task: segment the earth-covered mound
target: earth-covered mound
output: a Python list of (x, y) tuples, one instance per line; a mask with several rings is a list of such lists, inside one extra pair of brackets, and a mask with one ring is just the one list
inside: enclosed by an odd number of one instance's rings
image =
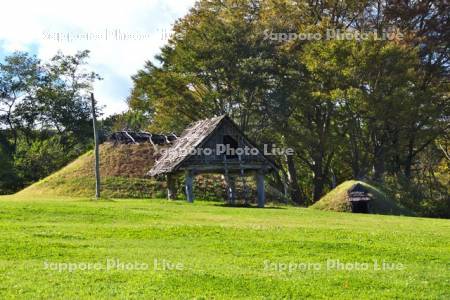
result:
[[(145, 178), (145, 175), (155, 162), (154, 149), (152, 145), (148, 143), (127, 145), (123, 144), (114, 145), (109, 143), (100, 145), (100, 169), (102, 189), (102, 197), (119, 198), (140, 198), (165, 197), (165, 191), (164, 182), (158, 181), (154, 179)], [(89, 151), (65, 167), (51, 175), (19, 192), (18, 195), (33, 195), (78, 196), (88, 197), (93, 196), (95, 192), (94, 165), (94, 158), (93, 151)]]
[[(154, 147), (150, 143), (134, 144), (120, 144), (104, 143), (100, 147), (101, 196), (107, 198), (166, 198), (166, 184), (163, 178), (159, 180), (145, 176), (151, 168), (160, 155), (155, 153)], [(94, 158), (93, 151), (89, 151), (65, 167), (40, 181), (20, 191), (17, 195), (36, 196), (47, 196), (92, 197), (95, 193)], [(217, 174), (196, 175), (194, 193), (197, 199), (217, 201), (223, 201), (226, 197), (224, 177)], [(248, 197), (254, 199), (256, 195), (254, 180), (247, 178)], [(180, 176), (177, 181), (177, 195), (179, 199), (184, 199), (183, 176)], [(236, 185), (238, 197), (242, 198), (243, 191), (242, 182), (238, 178)], [(158, 145), (158, 149), (168, 146)]]
[(348, 200), (348, 190), (358, 183), (362, 184), (372, 196), (372, 200), (370, 203), (370, 213), (390, 215), (412, 215), (412, 212), (404, 208), (390, 198), (379, 188), (372, 184), (360, 181), (352, 180), (344, 182), (328, 193), (312, 206), (311, 208), (323, 210), (342, 212), (352, 212), (351, 204)]

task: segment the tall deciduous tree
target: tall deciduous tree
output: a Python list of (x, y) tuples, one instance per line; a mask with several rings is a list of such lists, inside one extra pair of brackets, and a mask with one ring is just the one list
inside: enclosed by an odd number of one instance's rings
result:
[(89, 53), (87, 50), (71, 55), (56, 54), (49, 63), (43, 63), (34, 56), (27, 53), (18, 52), (6, 57), (0, 65), (0, 145), (3, 164), (5, 168), (10, 167), (7, 172), (9, 178), (16, 178), (15, 182), (8, 181), (9, 187), (3, 187), (4, 180), (0, 178), (0, 189), (10, 192), (44, 176), (58, 168), (83, 152), (89, 147), (91, 134), (90, 118), (90, 110), (86, 99), (94, 81), (99, 79), (98, 75), (85, 69)]
[[(439, 23), (448, 24), (447, 8), (432, 1), (409, 2), (404, 5), (395, 5), (395, 1), (362, 1), (215, 0), (197, 2), (195, 8), (175, 25), (173, 37), (157, 58), (157, 63), (148, 62), (143, 70), (133, 77), (135, 85), (129, 100), (130, 107), (150, 114), (153, 126), (167, 130), (180, 130), (193, 120), (226, 113), (235, 119), (241, 127), (260, 142), (274, 141), (283, 146), (295, 148), (295, 156), (279, 159), (293, 200), (298, 203), (318, 200), (335, 182), (351, 178), (371, 178), (382, 182), (386, 175), (412, 179), (421, 152), (431, 147), (435, 140), (445, 132), (444, 118), (448, 113), (448, 84), (445, 79), (448, 69), (448, 30)], [(325, 36), (332, 30), (354, 30), (373, 32), (366, 41), (311, 39), (289, 39), (290, 33)], [(388, 30), (398, 34), (388, 36), (391, 40), (376, 40), (374, 34), (381, 38)], [(423, 35), (423, 40), (416, 34), (418, 29)]]

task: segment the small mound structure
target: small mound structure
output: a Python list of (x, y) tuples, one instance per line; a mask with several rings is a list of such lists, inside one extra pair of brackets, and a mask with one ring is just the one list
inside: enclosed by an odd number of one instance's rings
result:
[[(102, 197), (115, 198), (158, 198), (165, 197), (165, 187), (164, 183), (150, 178), (145, 178), (145, 175), (154, 164), (156, 157), (154, 147), (150, 143), (136, 144), (122, 144), (114, 145), (110, 143), (105, 143), (100, 146), (100, 171), (102, 183)], [(94, 159), (93, 151), (89, 151), (65, 167), (44, 179), (20, 191), (17, 195), (44, 196), (71, 196), (90, 197), (95, 194)]]
[(344, 182), (331, 191), (310, 207), (312, 208), (322, 210), (341, 212), (352, 212), (352, 206), (348, 199), (348, 191), (356, 184), (362, 184), (368, 192), (372, 195), (372, 199), (370, 203), (370, 213), (376, 214), (393, 215), (413, 215), (413, 213), (401, 206), (386, 195), (382, 190), (371, 184), (365, 182), (353, 180), (349, 180)]

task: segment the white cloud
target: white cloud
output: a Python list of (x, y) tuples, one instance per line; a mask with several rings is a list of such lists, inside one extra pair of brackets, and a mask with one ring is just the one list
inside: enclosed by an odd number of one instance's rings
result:
[[(0, 44), (5, 52), (20, 50), (29, 51), (33, 49), (40, 58), (47, 59), (60, 50), (67, 54), (72, 54), (79, 50), (87, 49), (91, 50), (90, 67), (105, 79), (94, 86), (97, 99), (106, 106), (105, 112), (109, 114), (122, 111), (126, 109), (125, 99), (131, 87), (131, 81), (130, 76), (143, 66), (145, 61), (153, 58), (166, 41), (163, 37), (163, 32), (170, 32), (171, 26), (176, 19), (185, 15), (194, 4), (195, 0), (149, 0), (109, 1), (75, 0), (66, 1), (44, 0), (36, 1), (17, 0), (2, 2), (2, 18), (0, 18)], [(90, 41), (84, 38), (70, 42), (54, 40), (57, 33), (74, 35), (81, 34), (91, 34)], [(114, 34), (116, 29), (122, 33), (145, 35), (142, 40), (116, 40)], [(91, 36), (100, 33), (104, 36), (95, 38)], [(108, 30), (108, 40), (104, 40), (106, 30)]]

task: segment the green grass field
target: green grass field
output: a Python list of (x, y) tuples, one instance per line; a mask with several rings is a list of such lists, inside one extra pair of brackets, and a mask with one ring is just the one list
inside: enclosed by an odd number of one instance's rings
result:
[[(156, 299), (219, 299), (242, 298), (255, 299), (304, 298), (381, 299), (450, 299), (450, 220), (372, 215), (360, 215), (287, 207), (259, 209), (247, 208), (230, 208), (209, 202), (198, 202), (191, 204), (158, 200), (127, 200), (92, 202), (87, 199), (36, 199), (0, 196), (0, 299), (16, 298), (21, 299), (51, 298), (80, 299), (130, 299), (135, 298)], [(385, 262), (384, 269), (374, 265), (374, 259), (379, 264)]]

